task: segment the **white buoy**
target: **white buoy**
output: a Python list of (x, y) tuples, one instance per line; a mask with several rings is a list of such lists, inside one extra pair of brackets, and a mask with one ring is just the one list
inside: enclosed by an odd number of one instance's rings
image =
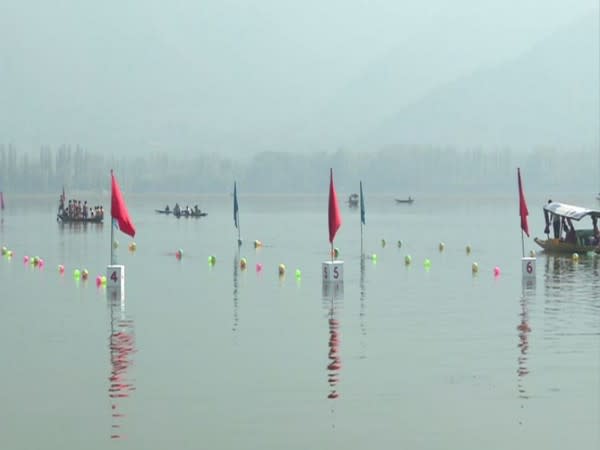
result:
[(107, 294), (110, 298), (124, 300), (125, 296), (125, 290), (124, 286), (125, 282), (125, 274), (124, 276), (125, 268), (123, 265), (109, 265), (107, 267), (106, 284)]
[(522, 274), (523, 278), (536, 278), (536, 257), (521, 257), (522, 265)]
[(343, 282), (343, 276), (344, 262), (339, 260), (334, 260), (332, 261), (324, 261), (322, 264), (322, 270), (323, 282)]

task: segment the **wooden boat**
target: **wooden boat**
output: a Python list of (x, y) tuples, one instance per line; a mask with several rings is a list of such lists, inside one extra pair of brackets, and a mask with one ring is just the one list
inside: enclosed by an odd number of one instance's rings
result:
[(401, 199), (397, 198), (395, 199), (396, 203), (400, 203), (411, 204), (415, 201), (414, 200), (413, 198), (409, 196), (408, 199)]
[(347, 201), (347, 202), (350, 207), (357, 207), (359, 203), (359, 195), (356, 193), (354, 193), (350, 195)]
[[(545, 218), (547, 239), (542, 239), (535, 236), (534, 241), (547, 252), (572, 254), (575, 253), (583, 254), (594, 251), (598, 251), (597, 221), (600, 216), (600, 210), (594, 210), (572, 205), (556, 202), (552, 202), (545, 205), (543, 209)], [(563, 233), (563, 219), (569, 219), (577, 222), (586, 217), (592, 218), (592, 228), (575, 230), (575, 237), (572, 242), (568, 242), (562, 237)], [(560, 218), (559, 238), (549, 238), (553, 217), (555, 216)]]
[(160, 214), (164, 214), (168, 215), (173, 214), (173, 216), (177, 218), (184, 217), (190, 217), (195, 218), (204, 217), (209, 214), (200, 210), (192, 210), (188, 213), (185, 209), (182, 209), (177, 212), (174, 210), (164, 210), (156, 209), (155, 211)]
[(175, 217), (179, 218), (182, 217), (188, 218), (186, 217), (196, 218), (208, 216), (206, 212), (198, 211), (193, 211), (188, 212), (184, 210), (182, 210), (179, 214), (173, 213)]
[(103, 216), (97, 216), (85, 218), (74, 218), (70, 217), (66, 214), (62, 214), (57, 214), (57, 221), (64, 223), (85, 223), (83, 224), (92, 223), (98, 224), (103, 222)]

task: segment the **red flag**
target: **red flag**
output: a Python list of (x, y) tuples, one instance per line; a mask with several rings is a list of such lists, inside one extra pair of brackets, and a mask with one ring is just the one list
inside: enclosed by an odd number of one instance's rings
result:
[(333, 180), (332, 169), (330, 169), (330, 180), (328, 213), (329, 231), (329, 242), (333, 244), (334, 237), (342, 222), (338, 204), (337, 195), (334, 186)]
[(528, 214), (528, 210), (525, 198), (521, 179), (520, 168), (518, 168), (518, 178), (519, 200), (519, 211), (521, 219), (521, 227), (524, 233), (529, 237), (529, 232), (527, 218)]
[(132, 237), (135, 237), (135, 228), (130, 217), (118, 183), (111, 169), (111, 171), (111, 214), (112, 218), (115, 219), (119, 229), (124, 233)]

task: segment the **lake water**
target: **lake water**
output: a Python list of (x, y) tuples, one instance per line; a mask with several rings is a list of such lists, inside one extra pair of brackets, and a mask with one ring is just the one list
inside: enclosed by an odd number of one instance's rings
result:
[[(239, 196), (242, 246), (238, 255), (230, 196), (125, 196), (137, 231), (135, 253), (127, 250), (132, 239), (118, 232), (118, 259), (126, 268), (126, 298), (123, 304), (107, 300), (105, 289), (96, 287), (95, 276), (105, 274), (110, 252), (110, 226), (64, 226), (55, 223), (56, 197), (5, 197), (7, 204), (0, 226), (0, 243), (13, 251), (13, 257), (0, 259), (0, 339), (4, 363), (0, 376), (0, 448), (7, 449), (280, 449), (361, 449), (384, 448), (431, 449), (592, 449), (600, 447), (600, 258), (589, 256), (578, 261), (538, 253), (535, 283), (523, 283), (517, 194), (504, 197), (417, 197), (414, 205), (396, 205), (392, 196), (366, 196), (365, 260), (361, 260), (359, 211), (340, 205), (344, 222), (334, 242), (344, 263), (344, 289), (331, 293), (323, 289), (321, 263), (328, 259), (327, 196)], [(173, 202), (197, 204), (209, 214), (203, 219), (176, 219), (153, 212)], [(531, 197), (529, 224), (534, 236), (541, 236), (544, 226), (541, 208), (546, 199)], [(23, 263), (24, 255), (45, 259), (42, 269)], [(594, 207), (593, 195), (570, 198), (570, 202)], [(90, 271), (88, 281), (72, 277), (75, 269)], [(86, 198), (92, 204), (109, 204), (108, 198)], [(526, 253), (535, 248), (534, 240), (525, 238)], [(278, 264), (286, 264), (286, 275), (278, 276)], [(246, 271), (239, 268), (240, 256), (248, 260)], [(472, 274), (472, 263), (478, 262), (480, 273)], [(262, 240), (263, 248), (254, 249), (253, 240)], [(405, 255), (412, 256), (412, 265), (404, 265)], [(184, 252), (180, 261), (174, 256), (178, 248)]]

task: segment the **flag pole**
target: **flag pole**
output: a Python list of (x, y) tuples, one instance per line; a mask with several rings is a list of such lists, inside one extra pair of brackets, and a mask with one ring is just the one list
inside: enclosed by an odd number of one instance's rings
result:
[(523, 230), (521, 230), (521, 234), (522, 248), (522, 257), (524, 257), (525, 256), (524, 251), (524, 241)]
[(110, 264), (115, 266), (116, 262), (114, 252), (114, 219), (112, 215), (113, 211), (112, 210), (112, 186), (113, 170), (112, 168), (110, 172), (111, 176), (111, 209), (110, 211), (111, 215), (110, 222), (111, 226), (110, 241)]

